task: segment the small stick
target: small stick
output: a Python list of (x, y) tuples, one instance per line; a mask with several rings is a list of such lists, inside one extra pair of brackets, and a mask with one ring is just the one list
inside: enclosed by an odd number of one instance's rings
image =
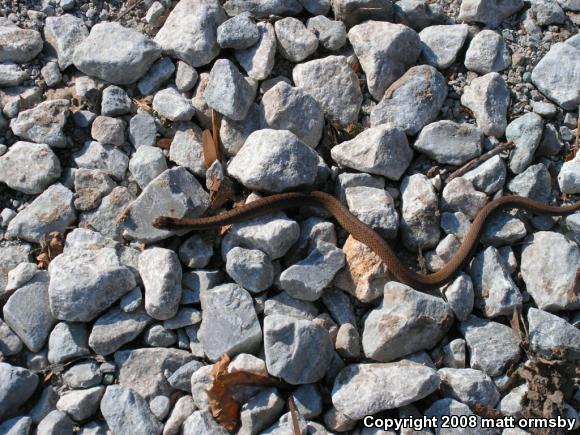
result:
[(447, 178), (446, 183), (447, 184), (454, 179), (461, 176), (503, 151), (513, 149), (514, 145), (512, 141), (507, 142), (499, 145), (493, 149), (482, 155), (478, 157), (471, 160), (461, 167), (455, 171)]

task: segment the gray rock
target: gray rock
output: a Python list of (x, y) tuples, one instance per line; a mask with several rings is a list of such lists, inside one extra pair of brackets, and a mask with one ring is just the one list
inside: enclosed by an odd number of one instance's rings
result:
[(249, 135), (255, 131), (260, 129), (263, 122), (263, 114), (261, 108), (256, 104), (252, 104), (245, 118), (240, 121), (233, 120), (226, 117), (222, 117), (220, 128), (220, 139), (225, 150), (229, 156), (233, 156), (239, 152)]
[[(17, 87), (7, 88), (0, 93), (0, 102), (4, 107), (2, 113), (9, 118), (14, 118), (18, 113), (20, 111), (29, 109), (42, 101), (42, 97), (41, 88), (34, 86), (19, 86)], [(1, 125), (5, 126), (6, 122), (2, 117)]]
[(357, 77), (344, 56), (328, 56), (322, 59), (318, 59), (296, 65), (293, 70), (293, 79), (297, 87), (302, 88), (317, 100), (329, 122), (344, 127), (357, 121), (363, 98)]
[(19, 337), (11, 330), (9, 326), (0, 319), (0, 353), (6, 356), (10, 356), (18, 354), (23, 348), (23, 344)]
[(188, 121), (193, 117), (195, 110), (190, 101), (175, 89), (171, 88), (167, 88), (155, 93), (152, 105), (153, 109), (161, 116), (175, 122), (178, 121)]
[(175, 135), (171, 143), (171, 147), (169, 153), (170, 160), (181, 166), (185, 167), (190, 170), (193, 174), (201, 178), (205, 177), (206, 173), (205, 163), (203, 154), (202, 135), (202, 131), (194, 123), (181, 123), (176, 126)]
[(460, 123), (445, 120), (432, 123), (423, 128), (412, 147), (440, 163), (445, 164), (449, 164), (458, 166), (480, 155), (482, 150), (483, 134), (478, 128), (470, 124)]
[(541, 117), (534, 113), (528, 113), (513, 121), (508, 125), (505, 132), (506, 138), (514, 143), (515, 147), (510, 156), (509, 167), (512, 172), (516, 174), (522, 173), (531, 163), (535, 152), (539, 145), (542, 137), (543, 129), (543, 121)]
[[(435, 401), (425, 412), (425, 418), (435, 418), (437, 422), (433, 431), (439, 435), (459, 435), (463, 434), (468, 435), (496, 435), (499, 433), (497, 429), (491, 429), (483, 428), (482, 417), (474, 414), (468, 406), (451, 398), (445, 398)], [(447, 417), (453, 417), (459, 418), (463, 417), (473, 419), (475, 424), (473, 428), (467, 428), (463, 427), (459, 428), (453, 427), (449, 427), (443, 423)], [(506, 428), (501, 434), (508, 435)]]
[(38, 384), (39, 380), (37, 375), (30, 371), (19, 367), (13, 366), (4, 362), (0, 362), (0, 418), (13, 413), (23, 404), (27, 401), (34, 392)]
[(195, 119), (202, 128), (209, 129), (211, 128), (211, 108), (207, 104), (205, 100), (205, 90), (209, 81), (209, 73), (205, 72), (199, 73), (199, 79), (193, 91), (193, 95), (191, 100), (192, 104), (195, 109)]
[[(326, 372), (332, 356), (332, 343), (327, 330), (314, 322), (281, 315), (267, 315), (264, 320), (264, 346), (268, 371), (271, 375), (276, 376), (293, 385), (316, 382), (322, 378)], [(303, 355), (310, 355), (310, 358), (303, 358)]]
[(179, 59), (194, 67), (202, 66), (208, 64), (218, 55), (220, 47), (217, 42), (217, 27), (226, 20), (226, 15), (219, 1), (215, 0), (181, 0), (173, 9), (166, 20), (163, 26), (156, 35), (155, 40), (169, 56)]
[(266, 428), (275, 422), (284, 409), (284, 401), (275, 388), (264, 388), (241, 407), (240, 416), (240, 420), (241, 424), (239, 434), (248, 434), (259, 433)]
[(350, 187), (345, 190), (345, 195), (349, 210), (360, 220), (379, 232), (384, 238), (391, 239), (395, 238), (397, 234), (399, 223), (399, 216), (395, 207), (394, 201), (387, 191), (377, 188), (360, 186), (362, 187)]
[(322, 396), (316, 384), (305, 384), (300, 386), (293, 392), (292, 397), (297, 410), (304, 418), (311, 419), (319, 416), (323, 410)]
[(118, 116), (130, 113), (132, 105), (132, 102), (123, 88), (113, 85), (111, 85), (103, 90), (101, 102), (101, 115), (108, 116)]
[(346, 32), (346, 27), (342, 21), (334, 21), (323, 15), (319, 15), (307, 20), (307, 29), (314, 33), (317, 37), (320, 45), (325, 49), (330, 51), (334, 51), (338, 50), (344, 46), (346, 42), (347, 33)]
[(214, 361), (218, 359), (225, 353), (234, 356), (240, 353), (257, 351), (262, 339), (261, 330), (253, 304), (252, 299), (248, 292), (236, 284), (224, 284), (202, 292), (202, 299), (203, 319), (199, 331), (199, 338), (208, 357)]
[(457, 177), (447, 184), (443, 191), (441, 203), (441, 207), (443, 211), (461, 212), (468, 216), (470, 219), (474, 219), (480, 209), (484, 207), (488, 200), (487, 196), (483, 193), (475, 190), (471, 182), (466, 179), (461, 177)]
[(280, 82), (269, 90), (263, 95), (261, 105), (263, 109), (265, 123), (269, 129), (288, 130), (295, 134), (302, 141), (313, 148), (316, 148), (321, 138), (324, 126), (324, 115), (317, 101), (302, 89), (292, 87), (284, 82)]
[(0, 87), (4, 87), (19, 86), (23, 82), (29, 77), (28, 73), (21, 69), (17, 64), (9, 62), (2, 62), (0, 65)]
[(520, 309), (522, 305), (522, 297), (518, 288), (511, 278), (509, 269), (500, 256), (498, 251), (493, 247), (488, 247), (486, 250), (478, 254), (474, 259), (471, 264), (469, 272), (472, 278), (476, 297), (475, 304), (477, 308), (481, 309), (485, 316), (491, 318), (503, 315), (510, 316), (515, 309)]
[[(209, 411), (204, 411), (196, 410), (183, 422), (181, 435), (195, 435), (201, 433), (209, 435), (227, 435), (228, 433), (212, 416)], [(229, 0), (234, 1), (236, 0)]]
[[(79, 434), (82, 435), (105, 435), (109, 432), (109, 428), (106, 423), (107, 422), (101, 421), (92, 421), (81, 427)], [(61, 0), (61, 7), (63, 2), (71, 1), (69, 0)]]
[(38, 194), (43, 192), (46, 188), (60, 177), (61, 171), (61, 166), (58, 158), (48, 145), (35, 143), (18, 141), (9, 148), (7, 153), (0, 156), (0, 182), (4, 183), (14, 190), (28, 194)]
[(139, 92), (143, 95), (151, 95), (157, 91), (173, 74), (175, 71), (175, 66), (170, 58), (166, 57), (154, 63), (146, 74), (139, 81), (137, 85)]
[(66, 146), (66, 137), (63, 130), (69, 111), (69, 101), (64, 99), (57, 99), (43, 102), (28, 110), (21, 111), (18, 115), (18, 117), (11, 120), (10, 127), (14, 134), (25, 140), (40, 143), (45, 143), (53, 147), (61, 148)]
[(537, 22), (541, 26), (545, 26), (553, 24), (560, 24), (564, 23), (566, 16), (564, 12), (556, 0), (533, 0), (531, 3), (531, 10), (534, 14)]
[(263, 80), (267, 78), (273, 69), (277, 44), (274, 26), (268, 22), (259, 22), (257, 25), (259, 33), (259, 39), (257, 43), (247, 49), (236, 50), (235, 55), (237, 61), (247, 73), (249, 77), (255, 80)]
[(569, 361), (576, 361), (580, 359), (580, 330), (558, 316), (531, 307), (528, 312), (529, 334), (530, 347), (535, 353), (547, 358), (554, 359), (565, 359)]
[(402, 207), (400, 226), (403, 243), (411, 250), (432, 248), (436, 246), (439, 240), (440, 235), (439, 220), (438, 197), (433, 186), (427, 177), (422, 174), (415, 174), (403, 179), (401, 185)]
[(88, 388), (96, 386), (100, 384), (103, 376), (96, 361), (89, 361), (80, 362), (74, 365), (63, 374), (63, 382), (70, 388)]
[(551, 197), (551, 186), (552, 180), (549, 172), (545, 165), (541, 163), (531, 166), (508, 182), (507, 187), (511, 192), (517, 195), (528, 197), (537, 201), (548, 203)]
[(478, 127), (488, 136), (502, 137), (507, 126), (506, 114), (510, 101), (509, 91), (505, 82), (501, 76), (497, 73), (493, 72), (477, 78), (473, 79), (469, 85), (465, 87), (464, 92), (461, 98), (461, 103), (472, 111), (476, 119)]
[(10, 328), (32, 352), (37, 352), (43, 347), (54, 324), (55, 320), (48, 306), (48, 296), (47, 292), (49, 277), (45, 271), (39, 271), (27, 284), (19, 288), (10, 298), (4, 307), (3, 312), (4, 321)]
[(222, 48), (245, 49), (257, 43), (260, 38), (260, 33), (258, 28), (251, 18), (251, 14), (247, 13), (243, 13), (233, 17), (222, 23), (217, 29), (217, 42)]
[(41, 74), (47, 87), (55, 87), (62, 81), (62, 76), (59, 68), (56, 62), (48, 62), (41, 70)]
[[(32, 426), (32, 418), (25, 416), (15, 417), (4, 421), (0, 426), (0, 430), (2, 434), (9, 435), (27, 435), (31, 432)], [(37, 427), (37, 435), (44, 435), (45, 433), (40, 431)], [(72, 435), (72, 426), (70, 432)], [(69, 434), (63, 433), (63, 435), (67, 435)]]
[(347, 323), (340, 326), (336, 334), (335, 347), (336, 350), (340, 356), (346, 359), (354, 359), (359, 358), (361, 350), (361, 342), (360, 335), (357, 328), (352, 324)]
[(214, 63), (212, 68), (204, 95), (207, 105), (224, 115), (235, 120), (240, 120), (244, 119), (253, 101), (254, 95), (254, 91), (252, 87), (232, 62), (226, 59), (220, 59)]
[(84, 145), (78, 152), (74, 154), (74, 160), (79, 168), (95, 169), (99, 169), (117, 180), (123, 180), (129, 162), (129, 158), (120, 150), (114, 146), (93, 141), (87, 141)]
[(162, 18), (166, 9), (160, 2), (154, 1), (151, 5), (147, 10), (145, 17), (145, 21), (150, 25), (156, 28), (159, 27), (163, 23)]
[(562, 141), (560, 139), (557, 131), (553, 124), (546, 124), (543, 133), (542, 138), (538, 147), (536, 151), (536, 155), (541, 156), (552, 156), (560, 153), (562, 149), (563, 145)]
[(425, 254), (426, 265), (429, 270), (435, 272), (443, 268), (445, 264), (449, 262), (460, 246), (460, 240), (454, 235), (447, 235), (441, 240), (433, 251), (430, 251)]
[(170, 410), (171, 403), (169, 397), (161, 395), (153, 398), (149, 403), (150, 409), (153, 413), (157, 419), (161, 421), (165, 419)]
[(129, 170), (141, 188), (143, 189), (154, 179), (166, 170), (167, 170), (167, 163), (164, 155), (161, 149), (156, 147), (145, 145), (143, 145), (138, 147), (135, 153), (133, 154), (129, 163)]
[(67, 321), (90, 321), (116, 301), (123, 295), (135, 287), (135, 278), (133, 272), (127, 267), (121, 263), (119, 256), (113, 248), (103, 248), (98, 250), (69, 250), (53, 259), (49, 266), (50, 282), (49, 288), (50, 308), (56, 318)]
[(191, 397), (192, 396), (181, 396), (176, 402), (165, 424), (163, 431), (163, 435), (177, 435), (180, 433), (183, 422), (194, 412), (196, 408)]
[(121, 241), (124, 228), (124, 222), (118, 218), (125, 210), (128, 204), (135, 200), (134, 194), (125, 187), (115, 187), (110, 194), (103, 198), (98, 208), (82, 213), (80, 219), (80, 226), (88, 224), (92, 228), (104, 236), (114, 240)]
[(309, 301), (313, 301), (320, 298), (324, 289), (331, 283), (335, 275), (345, 264), (344, 253), (334, 245), (324, 242), (319, 242), (310, 252), (308, 256), (303, 260), (291, 266), (282, 272), (279, 279), (279, 286), (291, 296), (298, 299)]
[(157, 127), (155, 123), (155, 118), (148, 114), (144, 113), (139, 113), (132, 117), (129, 124), (128, 139), (135, 148), (145, 145), (150, 146), (156, 146), (156, 139)]
[(87, 344), (87, 332), (85, 326), (81, 323), (61, 322), (56, 324), (49, 336), (48, 347), (48, 361), (52, 364), (60, 364), (90, 354)]
[(25, 240), (38, 243), (46, 237), (51, 232), (55, 232), (63, 233), (66, 229), (76, 218), (76, 214), (72, 205), (73, 197), (72, 192), (60, 184), (54, 184), (47, 189), (18, 214), (15, 218), (10, 221), (7, 229), (7, 233), (14, 237)]
[(190, 268), (203, 268), (209, 263), (213, 254), (213, 245), (211, 240), (203, 235), (193, 234), (180, 245), (179, 250), (179, 257), (183, 264)]
[(59, 434), (66, 435), (73, 435), (74, 424), (68, 415), (61, 411), (57, 410), (53, 410), (43, 418), (38, 425), (36, 435), (55, 435)]
[(378, 21), (369, 21), (352, 27), (348, 33), (348, 37), (366, 75), (369, 92), (375, 100), (381, 100), (387, 89), (394, 82), (418, 59), (421, 51), (420, 39), (416, 32), (404, 25)]
[[(579, 68), (580, 58), (579, 54), (580, 38), (576, 35), (563, 42), (554, 44), (551, 48), (549, 52), (539, 61), (532, 72), (531, 79), (535, 86), (545, 95), (551, 100), (566, 110), (574, 110), (580, 102)], [(562, 64), (570, 65), (570, 68), (560, 68)]]
[[(407, 361), (392, 363), (368, 364), (355, 364), (345, 367), (335, 379), (332, 391), (332, 401), (337, 410), (353, 420), (361, 419), (365, 416), (374, 414), (381, 411), (400, 407), (426, 397), (439, 387), (439, 378), (436, 371), (423, 365)], [(354, 396), (357, 400), (353, 401)]]
[(145, 289), (145, 310), (152, 317), (159, 320), (164, 320), (172, 318), (177, 313), (181, 296), (181, 289), (182, 271), (180, 262), (176, 253), (167, 249), (154, 247), (143, 251), (139, 257), (139, 270)]
[(557, 113), (557, 106), (549, 102), (545, 101), (533, 101), (531, 104), (533, 111), (538, 114), (547, 119), (553, 118)]
[(359, 134), (352, 140), (343, 142), (331, 149), (331, 156), (336, 162), (344, 166), (373, 174), (380, 175), (392, 180), (398, 180), (406, 170), (411, 161), (413, 153), (408, 144), (407, 139), (402, 130), (384, 125), (379, 126), (368, 129)]
[(58, 400), (59, 396), (55, 389), (51, 385), (42, 389), (34, 407), (30, 411), (30, 417), (32, 418), (33, 422), (37, 424), (52, 411), (56, 409), (56, 403)]
[(293, 298), (285, 292), (280, 292), (275, 296), (267, 299), (264, 305), (264, 315), (267, 316), (276, 314), (293, 317), (298, 319), (313, 320), (318, 315), (319, 311), (313, 303)]
[(46, 18), (44, 28), (44, 35), (47, 45), (56, 53), (58, 60), (58, 65), (62, 71), (73, 64), (73, 55), (76, 48), (89, 34), (85, 25), (81, 19), (69, 14), (58, 16), (50, 16)]
[(250, 135), (242, 148), (230, 162), (228, 169), (229, 174), (236, 179), (246, 187), (255, 190), (271, 192), (279, 192), (313, 184), (317, 172), (318, 158), (316, 152), (301, 141), (291, 132), (284, 130), (263, 129), (255, 132)]
[[(130, 84), (135, 82), (145, 74), (161, 54), (161, 50), (158, 44), (148, 38), (140, 32), (127, 28), (116, 22), (101, 22), (92, 27), (89, 36), (76, 46), (73, 57), (73, 63), (79, 70), (88, 75), (93, 76), (114, 84)], [(123, 41), (123, 45), (119, 45), (119, 41)]]
[(386, 91), (380, 102), (371, 111), (371, 125), (376, 126), (383, 124), (402, 129), (408, 135), (415, 135), (426, 125), (435, 120), (447, 96), (447, 80), (432, 66), (422, 65), (411, 68), (399, 79), (393, 83)]
[(177, 335), (175, 332), (165, 328), (163, 325), (157, 324), (149, 327), (145, 332), (143, 338), (143, 342), (147, 345), (153, 347), (170, 347), (174, 345), (177, 341)]
[(120, 118), (116, 118), (104, 116), (97, 116), (91, 126), (91, 135), (93, 139), (102, 144), (110, 144), (118, 146), (122, 146), (125, 142), (125, 132), (126, 126), (124, 121)]
[[(559, 233), (547, 231), (541, 231), (527, 237), (524, 241), (524, 246), (522, 250), (521, 267), (521, 273), (527, 289), (540, 309), (552, 311), (579, 309), (580, 305), (580, 297), (576, 291), (576, 270), (580, 262), (580, 250), (576, 244)], [(557, 263), (552, 260), (558, 258)]]
[(140, 310), (134, 312), (128, 313), (117, 307), (113, 307), (103, 315), (98, 318), (94, 324), (88, 340), (88, 344), (94, 352), (100, 355), (108, 355), (114, 352), (137, 337), (152, 320), (144, 311)]
[[(7, 285), (7, 280), (9, 272), (21, 263), (25, 263), (29, 261), (29, 256), (31, 252), (31, 247), (27, 244), (10, 244), (12, 245), (0, 246), (0, 288), (3, 292)], [(296, 230), (299, 232), (298, 225)], [(297, 234), (296, 241), (298, 238)]]
[(105, 392), (105, 386), (98, 386), (89, 389), (75, 390), (70, 391), (61, 396), (57, 403), (57, 409), (71, 416), (73, 420), (80, 421), (86, 420), (95, 414), (98, 409), (102, 397)]
[(318, 40), (314, 34), (307, 29), (302, 22), (295, 18), (287, 17), (275, 22), (274, 27), (278, 44), (278, 50), (283, 57), (295, 63), (301, 62), (315, 52), (318, 47)]
[(141, 396), (131, 389), (118, 385), (108, 386), (102, 398), (100, 406), (101, 411), (108, 425), (114, 433), (135, 434), (135, 435), (145, 433), (154, 435), (160, 434), (163, 428), (163, 424), (157, 420), (150, 410), (148, 404)]
[(421, 41), (421, 53), (427, 64), (431, 65), (441, 70), (446, 69), (452, 65), (463, 46), (468, 35), (468, 26), (464, 24), (456, 25), (436, 25), (424, 28), (419, 34)]
[(385, 287), (385, 292), (382, 304), (376, 309), (370, 312), (364, 323), (364, 331), (362, 337), (362, 344), (366, 357), (377, 361), (388, 362), (409, 354), (433, 347), (446, 333), (453, 321), (453, 315), (450, 307), (442, 300), (433, 296), (423, 294), (405, 285), (390, 281)]
[(258, 293), (264, 291), (272, 285), (274, 277), (274, 267), (268, 256), (261, 251), (257, 250), (250, 250), (238, 247), (236, 247), (227, 252), (226, 265), (226, 270), (235, 282), (252, 293)]
[(271, 15), (286, 16), (286, 15), (293, 16), (299, 14), (302, 10), (302, 4), (297, 0), (270, 0), (266, 1), (252, 0), (229, 0), (225, 2), (224, 7), (228, 15), (232, 16), (240, 14), (245, 12), (249, 12), (256, 17), (267, 17)]
[(43, 45), (42, 37), (38, 31), (31, 29), (22, 29), (14, 25), (12, 26), (0, 26), (0, 62), (7, 61), (12, 61), (18, 63), (26, 63), (32, 60), (42, 51)]
[(477, 167), (461, 176), (471, 182), (476, 189), (487, 194), (494, 194), (504, 186), (506, 179), (507, 172), (506, 165), (500, 156), (494, 156)]
[(491, 28), (497, 28), (502, 21), (520, 10), (523, 6), (523, 0), (517, 0), (497, 1), (495, 0), (467, 0), (461, 3), (459, 14), (459, 20), (469, 23), (481, 23)]
[(178, 91), (182, 92), (186, 92), (192, 89), (195, 85), (199, 77), (197, 71), (193, 67), (182, 61), (178, 61), (177, 64), (175, 83)]
[(180, 367), (174, 372), (171, 375), (168, 379), (169, 384), (174, 388), (187, 392), (191, 392), (191, 375), (204, 365), (201, 361), (193, 360)]
[(300, 2), (303, 6), (310, 14), (314, 15), (318, 15), (322, 16), (327, 14), (329, 12), (331, 5), (331, 0), (300, 0)]
[(493, 408), (500, 398), (500, 394), (490, 377), (481, 371), (467, 368), (461, 369), (447, 368), (443, 368), (438, 371), (441, 382), (441, 389), (445, 395), (450, 396), (468, 405), (473, 406), (477, 404), (488, 406)]
[(149, 399), (158, 395), (171, 395), (173, 390), (165, 375), (166, 372), (171, 373), (175, 371), (182, 366), (193, 360), (193, 357), (190, 352), (176, 349), (156, 347), (157, 348), (147, 348), (117, 351), (114, 355), (115, 363), (119, 369), (118, 376), (119, 384), (133, 390), (145, 399)]
[(580, 192), (580, 158), (575, 158), (575, 159), (565, 162), (562, 166), (558, 175), (558, 182), (561, 192), (567, 194), (574, 194)]
[(468, 70), (473, 71), (481, 75), (487, 74), (491, 72), (498, 72), (508, 68), (511, 64), (511, 54), (507, 47), (501, 34), (491, 30), (481, 30), (471, 41), (465, 55), (465, 65)]
[(171, 231), (158, 229), (152, 226), (153, 220), (159, 216), (188, 217), (197, 217), (205, 211), (209, 205), (208, 194), (203, 189), (197, 180), (183, 167), (168, 169), (148, 184), (141, 194), (130, 206), (130, 215), (125, 223), (126, 227), (126, 236), (144, 242), (153, 242), (167, 238), (175, 233)]
[(470, 368), (481, 370), (490, 376), (497, 376), (503, 374), (505, 370), (518, 361), (520, 357), (520, 342), (516, 335), (515, 331), (508, 326), (495, 322), (481, 319), (471, 314), (467, 320), (459, 324), (459, 328), (465, 339), (470, 353)]
[(170, 319), (164, 321), (163, 324), (164, 327), (170, 330), (174, 330), (182, 328), (196, 324), (201, 322), (202, 316), (201, 312), (199, 310), (192, 308), (181, 308), (175, 316)]
[(447, 18), (440, 6), (434, 4), (430, 4), (423, 0), (400, 0), (394, 5), (395, 9), (396, 19), (404, 24), (413, 28), (419, 31), (426, 27), (437, 24), (443, 24), (447, 22)]
[(442, 347), (442, 354), (444, 368), (445, 367), (461, 369), (465, 368), (466, 356), (466, 344), (465, 340), (461, 339), (454, 339), (448, 344)]
[(521, 413), (523, 409), (522, 402), (525, 396), (528, 392), (528, 388), (527, 384), (523, 384), (513, 389), (507, 394), (505, 395), (497, 406), (497, 409), (505, 415), (513, 416), (517, 418), (521, 417)]
[(524, 223), (519, 219), (506, 212), (501, 212), (489, 220), (484, 229), (484, 231), (481, 236), (481, 242), (485, 245), (490, 245), (496, 247), (496, 248), (507, 244), (511, 244), (520, 240), (527, 235), (527, 230)]

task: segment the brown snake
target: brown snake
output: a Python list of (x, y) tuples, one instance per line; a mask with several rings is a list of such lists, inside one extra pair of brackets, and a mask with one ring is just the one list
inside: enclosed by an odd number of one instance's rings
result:
[[(356, 239), (366, 245), (381, 258), (387, 268), (399, 281), (412, 287), (430, 294), (439, 295), (436, 290), (453, 279), (459, 270), (465, 266), (473, 255), (485, 223), (492, 213), (509, 208), (518, 208), (527, 210), (537, 214), (564, 215), (580, 210), (580, 203), (561, 207), (549, 206), (525, 197), (509, 196), (500, 197), (490, 202), (480, 210), (473, 222), (461, 246), (449, 262), (437, 272), (430, 274), (422, 274), (413, 271), (401, 263), (389, 245), (377, 232), (354, 216), (342, 203), (327, 193), (315, 191), (308, 193), (297, 193), (293, 192), (272, 195), (215, 216), (190, 219), (167, 217), (159, 217), (154, 222), (154, 227), (166, 229), (182, 229), (197, 230), (208, 229), (241, 222), (262, 215), (282, 210), (306, 205), (323, 206), (334, 216), (340, 225)], [(0, 294), (0, 311), (14, 291), (14, 290)]]
[(438, 295), (437, 289), (452, 280), (455, 276), (468, 262), (474, 254), (482, 231), (487, 220), (492, 213), (509, 208), (521, 208), (537, 214), (564, 215), (580, 210), (580, 202), (564, 207), (549, 206), (521, 196), (508, 196), (500, 197), (490, 202), (479, 211), (461, 245), (450, 261), (440, 270), (431, 274), (423, 274), (415, 272), (402, 264), (389, 245), (377, 232), (354, 216), (342, 203), (332, 196), (323, 192), (316, 191), (308, 193), (297, 193), (293, 192), (272, 195), (215, 216), (187, 219), (160, 217), (153, 222), (154, 227), (165, 229), (178, 229), (201, 230), (237, 223), (262, 215), (290, 208), (308, 205), (323, 206), (333, 215), (341, 226), (356, 239), (366, 245), (381, 258), (388, 270), (400, 282), (427, 293)]

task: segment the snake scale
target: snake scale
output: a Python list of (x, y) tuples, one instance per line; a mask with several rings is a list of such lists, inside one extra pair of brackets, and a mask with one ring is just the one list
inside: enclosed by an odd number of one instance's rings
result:
[[(455, 275), (468, 263), (474, 254), (481, 234), (488, 219), (493, 213), (510, 208), (524, 209), (536, 214), (565, 215), (580, 210), (580, 202), (562, 207), (550, 206), (521, 196), (508, 196), (500, 197), (490, 202), (479, 211), (461, 245), (450, 261), (440, 270), (431, 274), (423, 274), (415, 272), (402, 264), (389, 245), (377, 232), (354, 216), (342, 203), (332, 196), (323, 192), (315, 191), (310, 193), (291, 192), (272, 195), (214, 216), (189, 219), (184, 219), (164, 216), (156, 219), (153, 224), (158, 228), (198, 230), (209, 229), (237, 223), (269, 213), (307, 205), (324, 207), (330, 212), (341, 226), (356, 239), (366, 245), (381, 258), (388, 270), (400, 282), (427, 293), (439, 296), (437, 289), (454, 279)], [(15, 290), (0, 294), (0, 310), (1, 310)]]
[(158, 228), (171, 229), (203, 230), (237, 223), (266, 214), (286, 209), (308, 205), (313, 206), (321, 206), (328, 210), (342, 227), (356, 239), (370, 248), (384, 263), (391, 274), (400, 282), (429, 294), (438, 295), (437, 289), (453, 280), (456, 275), (473, 257), (486, 222), (493, 213), (510, 208), (524, 209), (536, 214), (565, 215), (580, 210), (580, 202), (567, 206), (549, 206), (525, 197), (515, 196), (505, 196), (494, 199), (479, 211), (461, 245), (450, 261), (440, 270), (431, 274), (420, 274), (405, 266), (398, 258), (390, 246), (377, 232), (354, 216), (339, 200), (324, 192), (315, 191), (307, 193), (291, 192), (272, 195), (214, 216), (189, 219), (183, 219), (163, 216), (156, 219), (153, 224)]

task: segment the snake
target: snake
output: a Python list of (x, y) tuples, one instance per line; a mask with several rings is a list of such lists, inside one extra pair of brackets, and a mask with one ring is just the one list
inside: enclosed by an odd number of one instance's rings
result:
[(330, 212), (342, 228), (360, 242), (364, 244), (378, 256), (385, 265), (388, 272), (400, 282), (422, 292), (436, 296), (441, 296), (439, 289), (453, 280), (474, 255), (486, 223), (493, 214), (502, 210), (514, 208), (526, 210), (535, 214), (560, 215), (567, 215), (580, 210), (580, 202), (564, 206), (551, 206), (526, 197), (511, 195), (501, 196), (487, 203), (476, 215), (461, 245), (449, 261), (439, 270), (430, 274), (416, 272), (403, 264), (399, 259), (389, 244), (379, 233), (352, 214), (346, 206), (330, 194), (319, 191), (310, 192), (289, 192), (270, 195), (213, 216), (194, 218), (181, 218), (162, 216), (155, 219), (152, 224), (159, 229), (200, 231), (235, 224), (270, 213), (303, 206), (321, 206)]

